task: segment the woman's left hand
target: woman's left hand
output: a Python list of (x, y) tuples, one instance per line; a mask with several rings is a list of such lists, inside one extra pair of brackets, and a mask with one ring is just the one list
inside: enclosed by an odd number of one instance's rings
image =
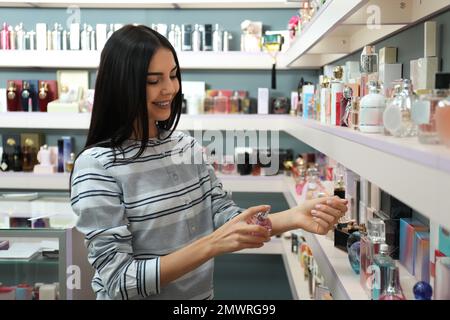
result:
[(293, 208), (294, 214), (292, 217), (294, 219), (294, 223), (304, 230), (313, 233), (324, 235), (329, 231), (348, 210), (347, 203), (349, 202), (345, 199), (341, 199), (338, 197), (325, 197), (306, 201), (298, 207)]

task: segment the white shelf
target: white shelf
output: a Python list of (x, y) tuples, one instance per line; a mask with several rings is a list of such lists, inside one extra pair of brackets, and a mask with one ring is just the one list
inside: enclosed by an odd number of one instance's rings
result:
[[(46, 51), (24, 50), (0, 50), (0, 67), (7, 68), (49, 68), (62, 69), (66, 68), (73, 69), (97, 69), (100, 61), (100, 51)], [(213, 69), (224, 70), (268, 70), (272, 68), (272, 59), (268, 53), (264, 52), (242, 52), (238, 51), (218, 52), (207, 51), (201, 52), (196, 52), (182, 51), (177, 53), (181, 69), (209, 70)], [(309, 67), (308, 60), (306, 64), (299, 64), (298, 67)], [(282, 64), (277, 69), (287, 69)]]
[[(401, 30), (419, 22), (433, 15), (450, 8), (450, 2), (446, 0), (425, 1), (415, 0), (406, 0), (401, 2), (405, 5), (400, 5), (398, 1), (386, 0), (331, 0), (326, 3), (293, 43), (290, 48), (279, 60), (279, 66), (297, 67), (306, 63), (320, 67), (342, 58), (360, 49), (365, 45), (377, 42)], [(372, 22), (372, 18), (379, 18), (376, 25)], [(377, 17), (377, 10), (381, 13)]]
[[(0, 172), (0, 189), (35, 190), (53, 190), (68, 191), (69, 187), (69, 173), (42, 174), (38, 174), (23, 172)], [(221, 180), (225, 189), (234, 192), (265, 192), (269, 193), (278, 192), (282, 193), (285, 189), (285, 181), (283, 175), (273, 176), (250, 176), (226, 175), (218, 174), (218, 176)]]
[[(320, 267), (320, 271), (324, 278), (326, 286), (329, 288), (332, 295), (335, 300), (367, 300), (368, 296), (360, 284), (359, 280), (359, 276), (354, 273), (350, 266), (347, 254), (341, 250), (335, 248), (333, 242), (324, 236), (316, 235), (306, 232), (302, 232), (308, 244), (311, 248), (315, 259)], [(286, 178), (286, 183), (287, 189), (285, 193), (285, 198), (291, 207), (298, 206), (301, 202), (300, 197), (296, 194), (294, 180)]]
[(55, 0), (35, 0), (27, 1), (7, 0), (0, 2), (0, 7), (26, 7), (49, 8), (65, 8), (71, 5), (77, 6), (81, 8), (161, 8), (165, 9), (170, 8), (176, 9), (191, 8), (299, 8), (299, 2), (282, 0), (244, 0), (240, 1), (220, 0), (213, 1), (209, 0), (157, 0), (153, 1), (143, 0), (133, 0), (129, 2), (113, 0), (99, 0), (91, 1), (85, 0), (71, 1), (71, 2)]
[[(177, 130), (273, 130), (280, 131), (286, 129), (286, 125), (289, 121), (293, 121), (295, 118), (285, 115), (255, 115), (227, 114), (221, 115), (215, 114), (190, 115), (182, 114)], [(65, 129), (88, 130), (90, 122), (91, 113), (64, 113), (18, 112), (7, 112), (5, 113), (0, 113), (0, 128), (35, 129)]]
[(450, 188), (450, 150), (442, 146), (429, 146), (420, 144), (416, 138), (401, 139), (377, 134), (365, 134), (346, 128), (320, 124), (316, 121), (298, 119), (296, 126), (291, 126), (286, 131), (295, 137), (340, 163), (349, 169), (364, 177), (430, 219), (444, 226), (450, 227), (450, 216), (447, 211), (450, 206), (450, 198), (447, 193)]
[(0, 172), (0, 189), (28, 190), (49, 190), (68, 191), (69, 187), (69, 173), (41, 174), (36, 174), (24, 172)]

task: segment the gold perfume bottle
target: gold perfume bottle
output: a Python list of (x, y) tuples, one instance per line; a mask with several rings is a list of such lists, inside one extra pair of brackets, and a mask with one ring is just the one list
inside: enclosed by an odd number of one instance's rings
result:
[(9, 81), (8, 84), (7, 93), (7, 97), (9, 100), (13, 100), (16, 99), (16, 93), (17, 89), (16, 84), (14, 81)]
[(66, 171), (68, 172), (72, 172), (74, 165), (75, 158), (75, 154), (74, 153), (70, 153), (70, 159), (66, 161)]
[(40, 81), (39, 94), (39, 98), (42, 99), (42, 100), (47, 98), (48, 92), (48, 83), (43, 81), (41, 83)]

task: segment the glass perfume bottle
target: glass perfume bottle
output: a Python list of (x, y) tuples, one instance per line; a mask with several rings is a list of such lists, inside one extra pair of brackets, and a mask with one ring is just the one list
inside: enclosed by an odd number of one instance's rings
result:
[(353, 97), (351, 103), (351, 110), (349, 120), (349, 127), (354, 130), (359, 130), (359, 123), (360, 103), (360, 97)]
[(194, 26), (194, 30), (193, 30), (191, 35), (192, 47), (192, 51), (196, 52), (201, 51), (202, 47), (201, 48), (202, 41), (201, 43), (202, 35), (202, 34), (200, 30), (200, 26), (199, 24), (195, 24)]
[(341, 103), (344, 108), (344, 113), (343, 117), (341, 121), (342, 126), (349, 127), (350, 127), (352, 107), (352, 101), (353, 91), (351, 87), (345, 87), (344, 89), (342, 101)]
[(66, 171), (67, 172), (72, 172), (74, 165), (75, 158), (75, 154), (74, 153), (70, 153), (70, 160), (69, 158), (66, 162), (66, 167), (65, 165)]
[(331, 125), (341, 126), (341, 120), (344, 114), (344, 106), (342, 106), (342, 102), (344, 87), (344, 83), (342, 79), (343, 75), (343, 69), (340, 65), (334, 69), (333, 74), (334, 77), (331, 82)]
[(305, 185), (307, 181), (306, 176), (306, 171), (302, 168), (300, 169), (299, 170), (299, 176), (295, 178), (296, 182), (296, 193), (300, 196), (301, 196)]
[(375, 255), (379, 253), (380, 245), (385, 242), (385, 226), (384, 222), (380, 219), (369, 219), (367, 226), (367, 234), (361, 234), (361, 248), (360, 246), (361, 253), (360, 257), (361, 261), (361, 265), (360, 280), (361, 284), (371, 298), (372, 295), (373, 281), (372, 275), (373, 277), (373, 259)]
[(320, 175), (318, 169), (314, 167), (312, 167), (307, 170), (307, 182), (304, 187), (303, 190), (302, 194), (305, 198), (307, 200), (313, 199), (317, 198), (319, 193), (327, 193), (326, 189), (322, 184), (320, 180)]
[(10, 50), (11, 49), (10, 44), (10, 34), (8, 29), (9, 27), (7, 23), (5, 21), (3, 24), (3, 28), (4, 29), (0, 30), (0, 49), (6, 50)]
[(360, 61), (361, 83), (361, 96), (366, 96), (369, 92), (370, 88), (367, 86), (370, 80), (374, 80), (377, 78), (378, 68), (378, 54), (376, 53), (375, 46), (369, 46), (365, 46), (360, 57)]
[[(350, 264), (352, 269), (357, 275), (360, 274), (360, 267), (361, 269), (360, 262), (360, 248), (361, 242), (359, 241), (355, 241), (348, 249), (348, 256)], [(356, 233), (360, 234), (358, 233), (360, 232), (353, 232), (352, 235)]]
[(214, 113), (227, 113), (228, 98), (227, 97), (223, 95), (221, 91), (219, 91), (217, 95), (217, 96), (214, 97)]
[(340, 175), (338, 180), (336, 181), (334, 189), (334, 195), (337, 196), (342, 199), (345, 199), (346, 193), (345, 194), (345, 189), (344, 176), (342, 175)]
[(261, 212), (260, 212), (250, 218), (248, 222), (250, 224), (256, 224), (262, 226), (268, 230), (270, 233), (272, 230), (272, 225), (271, 221), (269, 217), (269, 210)]
[(241, 99), (238, 91), (235, 91), (232, 97), (230, 97), (230, 113), (236, 113), (234, 114), (240, 113), (241, 109)]
[(13, 159), (12, 163), (12, 167), (13, 171), (22, 171), (22, 154), (20, 146), (16, 145), (14, 148)]
[(440, 142), (450, 148), (450, 96), (445, 99), (440, 101), (438, 104), (436, 112), (436, 125), (439, 138)]
[(380, 296), (379, 300), (406, 300), (405, 295), (404, 297), (403, 291), (400, 285), (399, 276), (399, 271), (397, 267), (391, 266), (388, 270), (388, 284), (387, 286)]
[(375, 282), (372, 291), (372, 300), (379, 300), (381, 292), (382, 292), (386, 289), (388, 285), (387, 281), (388, 277), (388, 272), (390, 267), (395, 267), (395, 263), (393, 259), (389, 255), (389, 246), (386, 244), (381, 244), (379, 254), (375, 255), (373, 260), (376, 267), (375, 270), (375, 276), (374, 278)]
[(369, 94), (363, 97), (360, 102), (359, 122), (359, 128), (361, 132), (368, 133), (381, 133), (383, 130), (383, 113), (386, 105), (385, 101), (385, 97), (378, 92), (380, 92), (377, 81), (371, 81), (369, 84)]
[(391, 134), (396, 137), (411, 137), (417, 135), (417, 127), (412, 118), (412, 105), (414, 100), (414, 94), (412, 88), (411, 80), (405, 79), (394, 87), (394, 96), (388, 101), (387, 106), (383, 114), (383, 120), (384, 126), (388, 131)]
[(23, 160), (22, 167), (24, 172), (29, 172), (33, 171), (33, 170), (35, 163), (34, 164), (31, 148), (28, 146), (24, 146), (23, 151), (22, 162)]
[(436, 89), (431, 92), (432, 93), (420, 95), (419, 99), (414, 102), (413, 111), (413, 117), (415, 122), (418, 126), (418, 132), (419, 142), (426, 144), (439, 144), (439, 138), (437, 130), (436, 117), (436, 113), (439, 102), (446, 98), (450, 95), (450, 90), (444, 89)]
[(330, 83), (330, 81), (328, 77), (324, 76), (321, 83), (320, 100), (321, 109), (320, 110), (320, 120), (322, 124), (330, 123), (331, 117), (331, 92), (329, 87)]

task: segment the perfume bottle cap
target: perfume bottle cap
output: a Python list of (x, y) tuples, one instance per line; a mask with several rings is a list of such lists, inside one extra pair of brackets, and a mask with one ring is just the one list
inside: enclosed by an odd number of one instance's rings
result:
[(385, 231), (385, 224), (383, 220), (375, 218), (368, 220), (368, 236), (371, 240), (373, 242), (380, 243), (384, 243), (386, 238)]
[(380, 253), (387, 254), (389, 254), (389, 245), (384, 243), (380, 245)]
[(333, 75), (335, 79), (340, 80), (343, 78), (343, 73), (344, 71), (342, 66), (339, 66), (335, 67), (333, 71)]

